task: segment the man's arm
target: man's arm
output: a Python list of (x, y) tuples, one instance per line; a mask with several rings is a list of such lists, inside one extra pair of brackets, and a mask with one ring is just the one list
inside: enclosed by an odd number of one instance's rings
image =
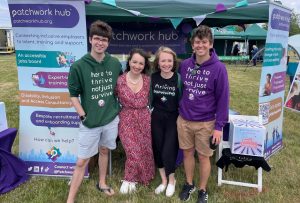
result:
[(228, 122), (229, 106), (229, 84), (227, 72), (226, 68), (224, 65), (224, 69), (222, 69), (219, 76), (215, 94), (217, 102), (216, 117), (216, 125), (213, 134), (213, 138), (214, 143), (219, 144), (222, 138), (222, 129), (224, 125)]
[(74, 107), (79, 115), (80, 116), (85, 116), (86, 114), (83, 108), (82, 107), (78, 97), (71, 97), (71, 101)]

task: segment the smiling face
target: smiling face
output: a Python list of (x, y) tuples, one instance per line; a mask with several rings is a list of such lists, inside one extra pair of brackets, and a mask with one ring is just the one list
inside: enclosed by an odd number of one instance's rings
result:
[(89, 37), (89, 41), (91, 44), (91, 53), (94, 54), (100, 55), (104, 54), (104, 53), (108, 47), (109, 41), (110, 40), (106, 37), (98, 36), (99, 35), (94, 35), (91, 37)]
[(161, 52), (159, 56), (159, 59), (158, 64), (160, 68), (161, 71), (165, 73), (168, 73), (172, 71), (174, 64), (174, 58), (172, 54), (164, 52)]
[(130, 70), (131, 73), (134, 74), (138, 75), (138, 74), (142, 73), (143, 69), (144, 71), (145, 63), (145, 58), (138, 53), (134, 53), (132, 56), (132, 57), (129, 62)]
[(192, 46), (192, 48), (197, 57), (204, 58), (210, 57), (210, 55), (209, 51), (213, 46), (213, 45), (209, 40), (208, 38), (204, 37), (201, 39), (200, 39), (196, 36), (193, 41)]

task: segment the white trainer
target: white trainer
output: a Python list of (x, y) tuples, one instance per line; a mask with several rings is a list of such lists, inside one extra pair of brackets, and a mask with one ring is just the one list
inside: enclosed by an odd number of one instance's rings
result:
[(134, 182), (129, 182), (129, 186), (128, 193), (132, 193), (136, 191), (136, 183)]
[(123, 194), (128, 194), (129, 190), (129, 184), (131, 184), (127, 181), (123, 180), (123, 182), (120, 188), (120, 193)]
[(155, 194), (159, 194), (165, 191), (166, 187), (166, 185), (160, 184), (155, 190)]
[(166, 196), (169, 197), (173, 196), (173, 195), (175, 191), (176, 180), (175, 179), (174, 184), (168, 184), (166, 191)]

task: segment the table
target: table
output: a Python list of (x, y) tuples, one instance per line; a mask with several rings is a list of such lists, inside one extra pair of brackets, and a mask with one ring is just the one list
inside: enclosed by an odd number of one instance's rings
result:
[[(223, 169), (218, 167), (218, 186), (220, 186), (223, 184), (235, 185), (240, 186), (250, 187), (257, 188), (259, 193), (260, 192), (262, 191), (262, 167), (258, 167), (257, 172), (257, 183), (239, 182), (241, 181), (227, 180), (223, 179)], [(230, 124), (228, 123), (224, 126), (223, 131), (223, 139), (221, 139), (221, 141), (218, 147), (218, 158), (221, 159), (223, 149), (229, 149), (230, 147), (229, 141), (229, 136)], [(267, 168), (269, 167), (268, 165)]]

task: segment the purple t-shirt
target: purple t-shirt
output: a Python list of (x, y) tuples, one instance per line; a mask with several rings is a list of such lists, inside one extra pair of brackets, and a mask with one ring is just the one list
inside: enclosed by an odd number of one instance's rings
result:
[(219, 61), (219, 60), (213, 48), (210, 51), (211, 58), (198, 66), (196, 66), (196, 61), (194, 53), (192, 57), (185, 60), (180, 64), (179, 72), (180, 72), (183, 84), (183, 92), (179, 107), (179, 114), (185, 119), (191, 121), (211, 121), (216, 119), (215, 130), (222, 130), (222, 127), (228, 122), (229, 100), (229, 87), (227, 71), (225, 65)]

